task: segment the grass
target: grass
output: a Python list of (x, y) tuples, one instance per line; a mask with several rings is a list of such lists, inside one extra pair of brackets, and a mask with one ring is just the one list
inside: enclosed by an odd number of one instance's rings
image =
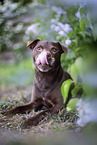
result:
[(29, 60), (22, 61), (21, 63), (14, 65), (16, 64), (2, 64), (0, 67), (0, 86), (10, 85), (17, 86), (22, 86), (26, 85), (31, 84), (33, 83), (34, 75), (34, 65), (33, 67), (32, 62), (29, 58)]
[[(38, 126), (33, 126), (29, 129), (23, 130), (21, 128), (21, 123), (28, 118), (33, 116), (40, 112), (31, 111), (29, 114), (17, 114), (13, 116), (9, 117), (10, 116), (5, 116), (0, 114), (0, 127), (10, 129), (14, 129), (20, 131), (28, 133), (26, 132), (32, 133), (33, 130), (33, 133), (44, 133), (45, 135), (45, 132), (60, 131), (67, 128), (71, 129), (75, 129), (79, 126), (76, 125), (76, 121), (78, 117), (75, 110), (70, 113), (69, 113), (64, 109), (57, 114), (59, 115), (53, 115), (47, 114), (47, 116), (44, 120), (40, 122)], [(31, 93), (31, 87), (22, 88), (20, 89), (15, 87), (11, 89), (10, 89), (9, 93), (8, 91), (7, 93), (5, 88), (5, 92), (1, 98), (0, 107), (2, 110), (9, 109), (15, 106), (21, 105), (30, 101)], [(2, 90), (1, 88), (1, 94), (2, 92), (3, 88)]]

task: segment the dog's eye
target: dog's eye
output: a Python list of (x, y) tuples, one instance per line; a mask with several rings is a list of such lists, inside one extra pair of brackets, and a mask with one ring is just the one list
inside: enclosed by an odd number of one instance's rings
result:
[(42, 48), (40, 47), (35, 48), (38, 50), (36, 51), (42, 51)]
[(57, 52), (57, 48), (53, 48), (50, 50), (54, 53)]

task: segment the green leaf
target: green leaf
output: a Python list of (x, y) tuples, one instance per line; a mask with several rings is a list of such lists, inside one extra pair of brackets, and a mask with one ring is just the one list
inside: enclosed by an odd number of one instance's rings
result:
[(66, 58), (66, 59), (70, 60), (76, 57), (75, 53), (72, 51), (71, 51), (67, 53)]
[(68, 112), (70, 112), (74, 110), (78, 101), (78, 98), (75, 98), (71, 99), (67, 105), (67, 108), (66, 108)]
[(81, 18), (80, 23), (80, 27), (82, 32), (84, 33), (85, 25), (85, 18), (83, 18), (85, 17)]
[(82, 18), (83, 10), (84, 8), (82, 6), (79, 11)]
[(61, 90), (61, 91), (63, 98), (63, 102), (65, 102), (68, 97), (69, 90), (71, 85), (73, 82), (71, 79), (66, 80), (62, 85)]
[(75, 63), (71, 65), (70, 70), (71, 75), (73, 79), (75, 82), (76, 84), (77, 82), (78, 75), (80, 75), (81, 76), (85, 70), (86, 69), (85, 66), (86, 68), (86, 63), (84, 61), (82, 57), (78, 57), (75, 62)]
[(77, 82), (78, 71), (75, 63), (71, 65), (70, 69), (70, 73), (72, 77), (76, 84)]
[(75, 64), (79, 74), (81, 74), (83, 71), (85, 64), (85, 63), (82, 57), (78, 57), (75, 62)]
[(93, 30), (92, 21), (91, 15), (88, 11), (87, 16), (87, 18), (89, 23), (89, 27)]
[(93, 33), (92, 31), (94, 39), (96, 42), (97, 38), (97, 24), (95, 24), (93, 28)]
[(75, 97), (80, 89), (82, 88), (82, 84), (80, 83), (76, 84), (76, 85), (72, 91), (71, 90), (72, 96), (73, 97)]
[(92, 22), (88, 20), (89, 19), (85, 17), (84, 20), (85, 24), (90, 28), (93, 30)]

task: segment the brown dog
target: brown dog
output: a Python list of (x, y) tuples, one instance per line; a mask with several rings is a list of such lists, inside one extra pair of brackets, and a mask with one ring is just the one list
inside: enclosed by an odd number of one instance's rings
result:
[[(33, 86), (32, 97), (31, 102), (23, 106), (21, 106), (15, 107), (15, 108), (5, 112), (5, 114), (12, 114), (23, 113), (29, 111), (30, 111), (33, 109), (36, 111), (41, 109), (44, 105), (47, 109), (43, 111), (37, 115), (33, 117), (26, 120), (22, 125), (24, 127), (33, 126), (31, 125), (36, 125), (47, 115), (46, 113), (48, 112), (52, 114), (57, 113), (60, 108), (63, 104), (63, 101), (61, 93), (61, 87), (62, 83), (68, 79), (71, 79), (71, 77), (67, 72), (62, 69), (60, 61), (60, 57), (62, 53), (66, 53), (67, 52), (67, 48), (58, 42), (40, 41), (39, 39), (35, 39), (37, 40), (27, 42), (27, 46), (32, 50), (32, 55), (35, 66), (35, 76)], [(71, 97), (71, 93), (69, 93), (69, 97), (66, 102), (65, 104), (65, 106)]]

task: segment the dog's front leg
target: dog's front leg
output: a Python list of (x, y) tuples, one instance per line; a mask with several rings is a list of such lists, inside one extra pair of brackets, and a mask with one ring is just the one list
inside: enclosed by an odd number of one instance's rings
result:
[(49, 113), (53, 115), (53, 114), (57, 113), (60, 107), (59, 105), (57, 105), (53, 106), (53, 107), (43, 111), (35, 116), (28, 119), (22, 123), (21, 128), (29, 128), (29, 126), (37, 125), (38, 123), (44, 119), (47, 115), (47, 113)]
[(12, 109), (0, 112), (1, 114), (6, 115), (12, 115), (19, 114), (20, 112), (20, 114), (28, 112), (30, 112), (35, 106), (33, 102), (31, 102), (29, 103), (24, 105), (18, 106)]
[(1, 111), (0, 113), (4, 115), (10, 115), (21, 114), (29, 112), (33, 109), (35, 110), (39, 110), (41, 108), (42, 104), (42, 99), (37, 99), (33, 102), (31, 102), (27, 104), (15, 107), (15, 108), (5, 111)]

